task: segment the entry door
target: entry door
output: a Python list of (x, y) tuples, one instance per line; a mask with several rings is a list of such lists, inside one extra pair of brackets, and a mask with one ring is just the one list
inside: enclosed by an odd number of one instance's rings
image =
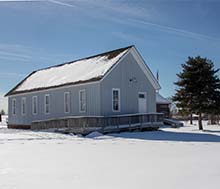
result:
[(147, 111), (147, 103), (146, 96), (146, 92), (139, 92), (138, 97), (138, 105), (139, 113), (146, 113)]

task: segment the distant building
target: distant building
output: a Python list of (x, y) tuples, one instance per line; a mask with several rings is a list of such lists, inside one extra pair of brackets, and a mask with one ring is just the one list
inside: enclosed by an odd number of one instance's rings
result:
[(156, 94), (156, 108), (158, 113), (164, 113), (164, 117), (167, 118), (171, 117), (170, 116), (170, 107), (171, 103), (168, 99), (164, 97), (160, 94), (159, 93), (158, 91)]

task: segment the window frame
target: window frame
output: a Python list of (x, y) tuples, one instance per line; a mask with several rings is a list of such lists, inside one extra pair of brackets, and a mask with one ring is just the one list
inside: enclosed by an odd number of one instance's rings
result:
[[(85, 89), (81, 89), (80, 91), (79, 89), (79, 112), (82, 113), (86, 112), (86, 104), (87, 106), (86, 97), (86, 90)], [(85, 96), (85, 100), (84, 98), (85, 102), (85, 110), (80, 109), (82, 108), (81, 103), (82, 102), (81, 97), (81, 93), (84, 92)]]
[[(21, 114), (22, 116), (26, 115), (27, 112), (27, 106), (26, 106), (26, 97), (23, 97), (21, 98)], [(23, 104), (23, 102), (25, 103)], [(24, 106), (23, 106), (24, 105)]]
[[(112, 111), (115, 112), (120, 112), (121, 110), (121, 101), (120, 88), (112, 88)], [(114, 107), (114, 91), (117, 91), (118, 93), (118, 110), (115, 110)]]
[[(32, 96), (32, 115), (37, 115), (38, 113), (38, 96)], [(33, 99), (36, 99), (36, 107), (35, 106), (34, 100), (35, 102), (35, 100)], [(36, 109), (36, 113), (34, 110)], [(35, 108), (34, 109), (34, 107), (35, 107)]]
[[(71, 105), (70, 100), (70, 92), (66, 91), (68, 92), (64, 92), (64, 113), (70, 113), (70, 109)], [(67, 109), (69, 110), (67, 111), (66, 112), (66, 107), (69, 107)], [(66, 94), (67, 96), (67, 104), (66, 101)]]
[[(139, 92), (138, 94), (138, 98), (145, 99), (146, 99), (146, 92)], [(144, 98), (140, 97), (140, 95), (144, 95)]]
[[(50, 114), (50, 94), (45, 94), (44, 97), (44, 112), (46, 115)], [(46, 104), (46, 99), (48, 96), (48, 104)], [(48, 112), (46, 111), (47, 109), (47, 105), (48, 107)]]
[(17, 101), (16, 103), (16, 98), (13, 98), (12, 101), (12, 115), (15, 116), (16, 114), (16, 105)]

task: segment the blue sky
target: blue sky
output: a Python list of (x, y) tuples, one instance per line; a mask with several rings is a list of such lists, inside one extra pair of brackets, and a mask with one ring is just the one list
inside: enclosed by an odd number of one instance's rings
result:
[(161, 89), (161, 93), (167, 97), (173, 95), (175, 87), (173, 83), (176, 79), (176, 73), (181, 71), (181, 63), (184, 63), (188, 56), (195, 56), (199, 55), (210, 59), (214, 61), (216, 68), (220, 66), (220, 1), (210, 0), (178, 1), (167, 0), (153, 1), (145, 1), (141, 0), (137, 1), (121, 0), (109, 1), (97, 0), (93, 1), (89, 0), (74, 0), (70, 1), (52, 0), (50, 1), (5, 2), (0, 2), (0, 94), (4, 94), (28, 74), (34, 70), (110, 50), (134, 44), (137, 48), (154, 74), (159, 69)]

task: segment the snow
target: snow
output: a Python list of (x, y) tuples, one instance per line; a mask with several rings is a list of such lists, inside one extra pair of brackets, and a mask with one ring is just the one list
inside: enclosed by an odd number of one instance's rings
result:
[(5, 128), (7, 124), (8, 116), (6, 115), (2, 115), (2, 122), (0, 122), (0, 128)]
[(85, 137), (66, 135), (56, 133), (19, 130), (11, 130), (4, 127), (0, 128), (0, 189), (29, 189), (50, 188), (54, 189), (67, 188), (94, 189), (132, 189), (136, 188), (141, 189), (151, 188), (158, 189), (186, 189), (184, 188), (193, 189), (197, 188), (204, 189), (210, 188), (215, 189), (219, 189), (220, 171), (220, 126), (209, 126), (205, 125), (205, 131), (199, 131), (197, 126), (191, 126), (185, 122), (186, 126), (176, 129), (163, 126), (160, 131), (148, 132), (135, 132), (104, 135), (100, 137), (91, 138)]
[(95, 131), (90, 133), (85, 137), (90, 138), (96, 138), (102, 136), (103, 136), (103, 134), (99, 132)]
[(58, 86), (63, 84), (72, 83), (83, 81), (86, 81), (95, 78), (100, 78), (105, 75), (105, 73), (129, 50), (127, 49), (126, 49), (113, 58), (108, 59), (108, 55), (104, 56), (97, 56), (92, 58), (84, 59), (72, 63), (68, 63), (61, 66), (53, 67), (46, 69), (40, 70), (36, 72), (26, 79), (19, 87), (15, 89), (15, 92), (28, 90), (40, 88), (45, 88), (54, 86)]
[(164, 98), (161, 94), (157, 93), (156, 94), (156, 103), (161, 104), (170, 104), (171, 103), (168, 99)]

